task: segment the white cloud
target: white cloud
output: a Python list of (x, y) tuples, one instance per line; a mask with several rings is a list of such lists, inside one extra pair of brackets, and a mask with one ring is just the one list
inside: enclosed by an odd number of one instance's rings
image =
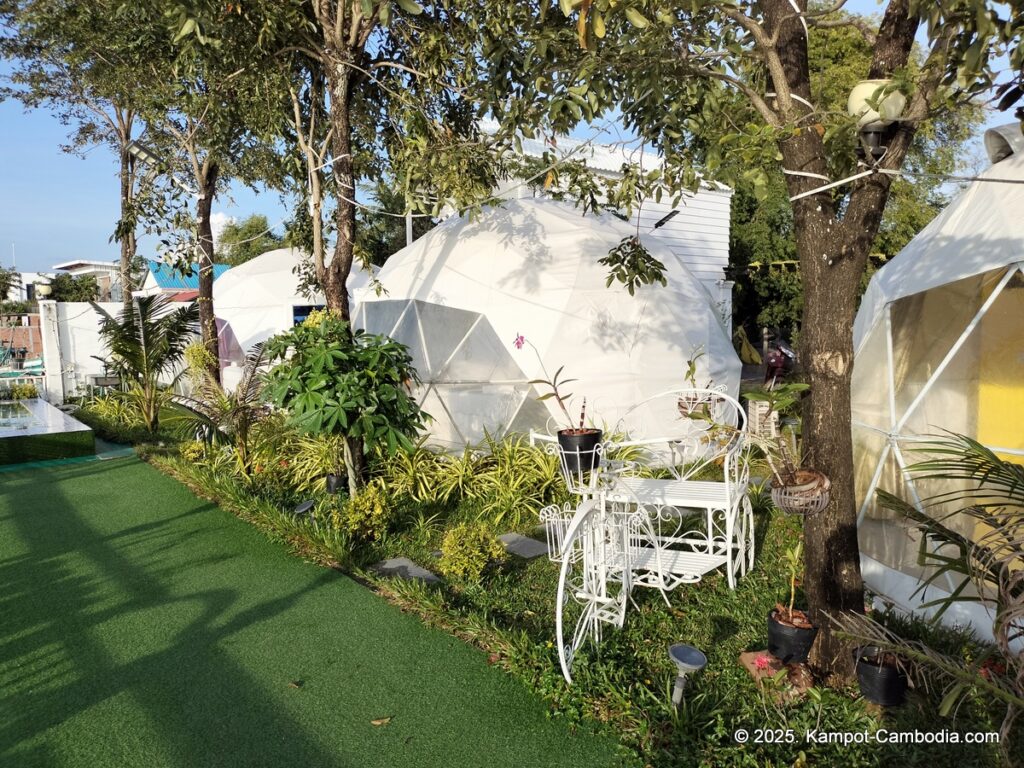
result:
[(215, 244), (219, 241), (223, 229), (227, 224), (237, 222), (234, 216), (221, 212), (213, 212), (210, 217), (210, 222)]

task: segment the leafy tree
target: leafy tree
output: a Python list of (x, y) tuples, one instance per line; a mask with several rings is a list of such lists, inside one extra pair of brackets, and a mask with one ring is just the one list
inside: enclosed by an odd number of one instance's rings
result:
[[(783, 174), (778, 167), (768, 167), (766, 180), (759, 197), (752, 182), (733, 172), (738, 179), (734, 193), (730, 237), (730, 272), (737, 285), (733, 306), (735, 323), (745, 325), (752, 336), (758, 327), (784, 327), (794, 338), (798, 334), (803, 305), (801, 277), (796, 255), (793, 215)], [(949, 201), (942, 186), (944, 177), (965, 171), (969, 154), (966, 143), (982, 124), (983, 112), (977, 104), (966, 101), (938, 114), (918, 131), (908, 151), (904, 167), (923, 174), (913, 180), (895, 179), (877, 237), (871, 248), (871, 265), (879, 265), (898, 253)], [(838, 13), (833, 20), (849, 24), (821, 28), (811, 37), (808, 53), (814, 99), (824, 111), (840, 112), (846, 109), (847, 96), (869, 65), (872, 51), (870, 41), (878, 30), (877, 21)]]
[(50, 280), (51, 292), (49, 298), (55, 301), (66, 302), (83, 302), (96, 300), (99, 291), (95, 275), (85, 275), (75, 276), (68, 273), (58, 273)]
[[(484, 35), (489, 72), (487, 102), (504, 131), (540, 127), (560, 131), (619, 107), (625, 127), (665, 155), (662, 168), (626, 175), (609, 197), (614, 204), (628, 204), (644, 194), (677, 196), (682, 187), (696, 188), (702, 175), (734, 183), (745, 178), (763, 198), (773, 169), (783, 170), (803, 288), (801, 347), (811, 389), (802, 429), (814, 465), (830, 476), (834, 490), (828, 510), (805, 520), (806, 591), (815, 622), (823, 627), (812, 660), (822, 669), (848, 673), (853, 665), (824, 615), (863, 611), (864, 595), (858, 552), (850, 415), (850, 379), (853, 359), (852, 330), (858, 291), (895, 182), (913, 144), (937, 116), (990, 89), (994, 81), (993, 56), (1006, 43), (1019, 53), (1021, 22), (1008, 6), (974, 0), (933, 3), (887, 0), (877, 30), (861, 16), (840, 14), (844, 0), (825, 8), (809, 7), (807, 0), (710, 1), (667, 5), (657, 0), (602, 0), (550, 3), (488, 3), (475, 18)], [(812, 64), (811, 41), (834, 28), (850, 29), (862, 36), (871, 53), (855, 74), (862, 79), (889, 79), (908, 99), (902, 115), (885, 133), (885, 155), (859, 166), (856, 149), (862, 145), (855, 121), (842, 110), (829, 109), (820, 94), (831, 83), (832, 65)], [(928, 48), (915, 55), (915, 37), (923, 23), (929, 36)]]
[(279, 363), (268, 374), (267, 393), (276, 404), (288, 409), (298, 427), (311, 433), (329, 433), (343, 437), (343, 459), (347, 471), (350, 495), (354, 497), (365, 480), (363, 470), (355, 463), (356, 447), (362, 452), (382, 452), (388, 454), (413, 448), (412, 439), (424, 424), (425, 415), (410, 394), (410, 385), (418, 380), (406, 347), (388, 337), (371, 335), (359, 330), (354, 333), (338, 313), (331, 311), (313, 312), (304, 323), (265, 342), (268, 358)]
[[(93, 306), (100, 316), (100, 337), (106, 346), (111, 370), (131, 385), (128, 395), (138, 408), (147, 431), (155, 434), (159, 427), (160, 408), (170, 399), (166, 386), (182, 374), (174, 374), (197, 330), (198, 308), (193, 301), (183, 306), (173, 303), (168, 295), (158, 294), (151, 296), (136, 297), (116, 318), (93, 302)], [(172, 376), (171, 382), (166, 381), (167, 376)]]
[(154, 28), (145, 24), (135, 5), (115, 8), (105, 2), (76, 3), (65, 0), (9, 0), (0, 5), (0, 23), (5, 33), (0, 38), (0, 55), (10, 63), (0, 95), (17, 99), (29, 109), (48, 109), (71, 131), (63, 150), (80, 156), (96, 146), (105, 146), (119, 159), (120, 215), (111, 238), (120, 244), (120, 269), (126, 307), (130, 300), (136, 257), (136, 231), (148, 202), (150, 180), (140, 172), (136, 158), (128, 151), (130, 143), (144, 134), (146, 128), (137, 108), (138, 73), (144, 72)]
[(220, 234), (216, 258), (218, 262), (237, 266), (267, 252), (283, 246), (283, 238), (272, 231), (265, 215), (254, 214), (239, 222), (231, 221), (224, 226)]
[[(243, 51), (267, 53), (280, 62), (289, 97), (278, 124), (279, 134), (290, 152), (288, 175), (310, 209), (313, 271), (330, 307), (348, 319), (349, 299), (345, 282), (355, 262), (357, 238), (356, 184), (369, 179), (394, 178), (407, 207), (436, 213), (448, 202), (480, 201), (489, 198), (495, 182), (492, 162), (481, 150), (484, 143), (476, 127), (473, 105), (465, 98), (466, 84), (479, 74), (479, 45), (464, 45), (471, 36), (456, 5), (441, 1), (424, 6), (413, 0), (328, 0), (324, 2), (260, 0), (245, 4), (238, 15), (252, 24), (252, 36)], [(221, 34), (222, 2), (193, 2), (176, 32), (184, 41), (203, 46), (212, 36), (220, 47), (236, 44)], [(325, 258), (325, 199), (332, 198), (333, 256)]]
[(12, 268), (9, 269), (0, 267), (0, 301), (6, 301), (9, 293), (14, 286), (18, 284), (19, 276), (17, 272)]
[[(212, 299), (214, 248), (211, 220), (212, 203), (231, 177), (250, 180), (249, 167), (263, 165), (268, 145), (257, 140), (250, 127), (263, 121), (259, 116), (270, 100), (266, 80), (269, 65), (265, 57), (253, 56), (248, 35), (251, 26), (238, 7), (219, 5), (217, 29), (222, 45), (181, 45), (182, 38), (187, 36), (210, 42), (193, 23), (190, 29), (186, 9), (174, 0), (136, 4), (142, 25), (159, 30), (150, 42), (146, 64), (147, 84), (139, 107), (149, 126), (147, 139), (157, 159), (153, 172), (175, 181), (179, 192), (166, 205), (175, 231), (163, 241), (166, 256), (180, 272), (198, 270), (199, 308), (201, 339), (215, 360), (209, 374), (219, 378), (217, 332)], [(182, 190), (196, 201), (191, 218), (182, 209)], [(118, 0), (107, 0), (116, 9)]]

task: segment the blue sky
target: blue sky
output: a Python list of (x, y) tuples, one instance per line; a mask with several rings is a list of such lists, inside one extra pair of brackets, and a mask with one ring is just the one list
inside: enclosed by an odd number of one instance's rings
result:
[[(83, 158), (63, 153), (60, 148), (68, 130), (46, 111), (25, 112), (17, 102), (0, 102), (0, 265), (7, 267), (12, 265), (12, 248), (20, 271), (48, 270), (54, 264), (73, 259), (115, 260), (119, 254), (117, 243), (108, 242), (118, 215), (118, 188), (116, 164), (110, 151), (98, 146)], [(289, 216), (277, 193), (259, 193), (236, 184), (229, 193), (217, 200), (214, 207), (215, 221), (228, 217), (243, 218), (253, 213), (263, 213), (273, 225)], [(874, 0), (852, 0), (848, 7), (862, 13), (877, 13), (879, 6)], [(155, 239), (141, 238), (140, 255), (155, 256)], [(989, 118), (990, 125), (1009, 122), (1012, 117), (996, 113)]]

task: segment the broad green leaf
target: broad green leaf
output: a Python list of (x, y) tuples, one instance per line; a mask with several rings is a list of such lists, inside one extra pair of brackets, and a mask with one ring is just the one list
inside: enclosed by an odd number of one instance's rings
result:
[(950, 713), (963, 693), (965, 688), (964, 683), (956, 683), (944, 696), (939, 709), (939, 715), (946, 718)]
[(176, 43), (194, 32), (197, 28), (197, 21), (193, 18), (189, 18), (184, 23), (172, 42)]
[(396, 0), (399, 6), (407, 13), (414, 15), (418, 15), (423, 12), (423, 8), (414, 0)]
[(630, 8), (625, 9), (625, 15), (630, 24), (639, 29), (643, 29), (649, 26), (650, 23), (644, 15), (634, 8), (630, 7)]

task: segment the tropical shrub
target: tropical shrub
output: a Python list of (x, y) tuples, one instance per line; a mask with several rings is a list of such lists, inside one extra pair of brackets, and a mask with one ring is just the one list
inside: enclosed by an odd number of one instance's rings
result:
[(266, 345), (269, 360), (279, 362), (268, 375), (268, 394), (276, 404), (288, 409), (296, 426), (309, 433), (326, 433), (343, 437), (342, 455), (349, 480), (350, 494), (354, 496), (365, 477), (365, 454), (381, 453), (390, 456), (413, 447), (412, 437), (423, 428), (425, 415), (411, 396), (411, 384), (418, 380), (406, 347), (388, 337), (371, 335), (359, 329), (353, 333), (349, 325), (333, 312), (315, 312), (302, 324), (269, 340)]
[(203, 441), (191, 441), (181, 443), (178, 447), (179, 456), (186, 461), (193, 463), (198, 463), (206, 458), (207, 450), (207, 444)]
[(497, 524), (509, 518), (513, 525), (519, 525), (524, 517), (533, 519), (542, 507), (556, 500), (562, 486), (558, 458), (529, 444), (524, 436), (514, 435), (499, 441), (488, 436), (485, 443), (489, 451), (475, 475), (473, 483), (473, 495), (483, 501), (481, 513)]
[[(230, 442), (235, 448), (239, 472), (246, 477), (251, 472), (250, 435), (255, 425), (268, 416), (268, 409), (262, 398), (264, 385), (262, 367), (266, 360), (263, 344), (257, 344), (248, 353), (240, 381), (233, 390), (227, 391), (206, 367), (188, 369), (193, 379), (193, 390), (190, 396), (177, 396), (174, 401), (183, 414), (182, 419), (191, 432), (211, 443)], [(203, 365), (201, 357), (193, 352), (193, 358)], [(194, 343), (186, 351), (196, 348)]]
[(499, 440), (488, 436), (482, 446), (465, 448), (461, 454), (453, 455), (432, 450), (420, 442), (412, 451), (401, 451), (391, 457), (381, 457), (376, 464), (376, 471), (393, 494), (423, 504), (457, 504), (464, 501), (478, 502), (480, 514), (495, 524), (506, 521), (516, 525), (535, 514), (543, 507), (560, 499), (563, 493), (557, 457), (528, 443), (522, 435), (509, 435)]
[(306, 434), (294, 435), (281, 446), (277, 455), (288, 461), (292, 481), (299, 492), (307, 494), (317, 494), (326, 492), (326, 474), (338, 472), (338, 457), (342, 454), (344, 438), (337, 434)]
[(8, 387), (0, 387), (0, 400), (8, 399), (13, 400), (29, 399), (39, 397), (39, 393), (35, 384), (30, 382), (12, 384)]
[(124, 381), (131, 383), (126, 395), (138, 408), (144, 425), (151, 434), (158, 430), (161, 409), (169, 400), (168, 388), (180, 374), (171, 376), (183, 358), (185, 349), (195, 336), (198, 326), (198, 309), (194, 302), (178, 307), (167, 295), (137, 297), (116, 319), (93, 301), (92, 305), (100, 316), (100, 338), (107, 347), (109, 368)]
[(412, 450), (400, 451), (393, 456), (380, 456), (375, 463), (375, 469), (394, 496), (407, 498), (417, 503), (428, 504), (451, 500), (452, 496), (445, 496), (442, 489), (446, 466), (446, 456), (428, 448), (420, 441)]
[(366, 542), (378, 542), (386, 536), (395, 516), (395, 510), (382, 484), (378, 481), (372, 481), (365, 486), (354, 496), (344, 502), (338, 512), (337, 524), (349, 533), (354, 540)]
[(83, 408), (104, 419), (122, 424), (126, 427), (144, 426), (141, 412), (137, 408), (134, 402), (125, 397), (123, 393), (115, 392), (95, 397), (85, 402)]
[(479, 522), (470, 522), (457, 525), (448, 530), (443, 539), (438, 567), (444, 576), (454, 582), (468, 584), (479, 583), (487, 567), (503, 563), (507, 558), (507, 554), (503, 546), (488, 526)]
[(244, 474), (239, 471), (237, 454), (229, 449), (221, 454), (234, 458), (234, 468), (241, 482), (247, 483), (250, 493), (256, 498), (273, 503), (278, 507), (291, 508), (297, 500), (297, 494), (290, 474), (288, 462), (284, 460), (273, 460), (265, 465), (256, 463), (249, 474)]

